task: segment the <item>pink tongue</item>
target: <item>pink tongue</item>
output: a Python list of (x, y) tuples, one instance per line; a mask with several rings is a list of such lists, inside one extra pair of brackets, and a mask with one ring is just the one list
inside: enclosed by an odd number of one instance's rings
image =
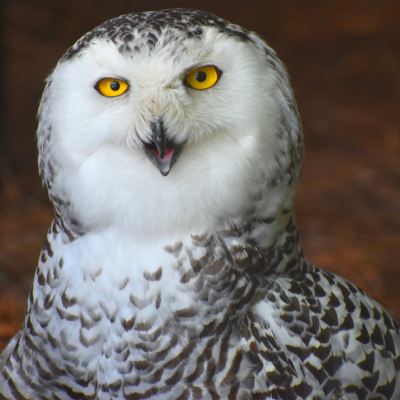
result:
[[(173, 148), (167, 148), (166, 151), (164, 158), (163, 157), (162, 161), (166, 161), (166, 162), (170, 161), (171, 158), (175, 149)], [(160, 157), (158, 149), (153, 149), (155, 150), (152, 150), (159, 160), (161, 160)]]
[(173, 148), (167, 148), (166, 151), (164, 158), (166, 158), (170, 159), (172, 156), (175, 149)]

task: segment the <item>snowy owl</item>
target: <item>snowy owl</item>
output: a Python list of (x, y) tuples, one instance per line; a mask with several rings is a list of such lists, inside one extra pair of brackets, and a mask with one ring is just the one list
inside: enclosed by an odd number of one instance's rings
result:
[(38, 146), (40, 174), (55, 208), (55, 217), (43, 247), (27, 305), (23, 328), (11, 341), (0, 358), (0, 399), (33, 400), (96, 399), (103, 400), (232, 399), (383, 400), (400, 398), (400, 327), (374, 299), (346, 280), (309, 264), (303, 257), (293, 208), (303, 154), (303, 139), (298, 113), (285, 69), (275, 53), (257, 35), (213, 15), (198, 11), (178, 9), (125, 15), (109, 20), (84, 36), (66, 52), (48, 79), (39, 110)]

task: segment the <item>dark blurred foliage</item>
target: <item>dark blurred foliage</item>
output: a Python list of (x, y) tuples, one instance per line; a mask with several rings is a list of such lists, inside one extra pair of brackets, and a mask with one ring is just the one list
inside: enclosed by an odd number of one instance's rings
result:
[(178, 7), (194, 8), (212, 12), (262, 35), (288, 67), (304, 126), (306, 146), (306, 157), (297, 202), (297, 216), (305, 255), (309, 261), (348, 278), (373, 296), (399, 320), (400, 314), (400, 114), (400, 2), (396, 0), (339, 0), (330, 2), (318, 0), (225, 0), (212, 2), (205, 0), (139, 0), (135, 1), (115, 0), (11, 0), (1, 2), (0, 87), (0, 349), (4, 346), (9, 337), (21, 327), (25, 304), (38, 256), (53, 214), (37, 173), (35, 136), (36, 122), (35, 116), (45, 78), (68, 47), (86, 32), (107, 19), (123, 13)]

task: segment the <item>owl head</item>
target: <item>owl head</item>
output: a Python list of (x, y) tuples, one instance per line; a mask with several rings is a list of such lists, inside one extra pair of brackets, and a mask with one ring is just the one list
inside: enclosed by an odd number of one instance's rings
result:
[(302, 135), (295, 103), (285, 70), (275, 53), (256, 35), (211, 14), (192, 10), (177, 9), (120, 16), (108, 21), (85, 35), (67, 51), (47, 80), (39, 111), (38, 145), (40, 174), (59, 215), (77, 231), (85, 232), (115, 225), (141, 235), (163, 233), (172, 231), (209, 229), (220, 221), (244, 215), (252, 208), (255, 196), (279, 193), (284, 197), (288, 187), (297, 181), (303, 153)]

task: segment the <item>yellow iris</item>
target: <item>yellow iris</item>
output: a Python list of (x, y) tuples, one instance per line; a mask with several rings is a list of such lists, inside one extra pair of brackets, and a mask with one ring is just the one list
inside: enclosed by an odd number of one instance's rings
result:
[(106, 78), (99, 81), (96, 86), (99, 92), (105, 96), (109, 97), (113, 97), (118, 96), (124, 93), (128, 88), (128, 84), (120, 80), (111, 78)]
[(218, 71), (217, 71), (216, 67), (212, 66), (203, 66), (189, 73), (186, 79), (187, 82), (192, 88), (200, 90), (207, 89), (213, 86), (218, 81), (219, 77)]

